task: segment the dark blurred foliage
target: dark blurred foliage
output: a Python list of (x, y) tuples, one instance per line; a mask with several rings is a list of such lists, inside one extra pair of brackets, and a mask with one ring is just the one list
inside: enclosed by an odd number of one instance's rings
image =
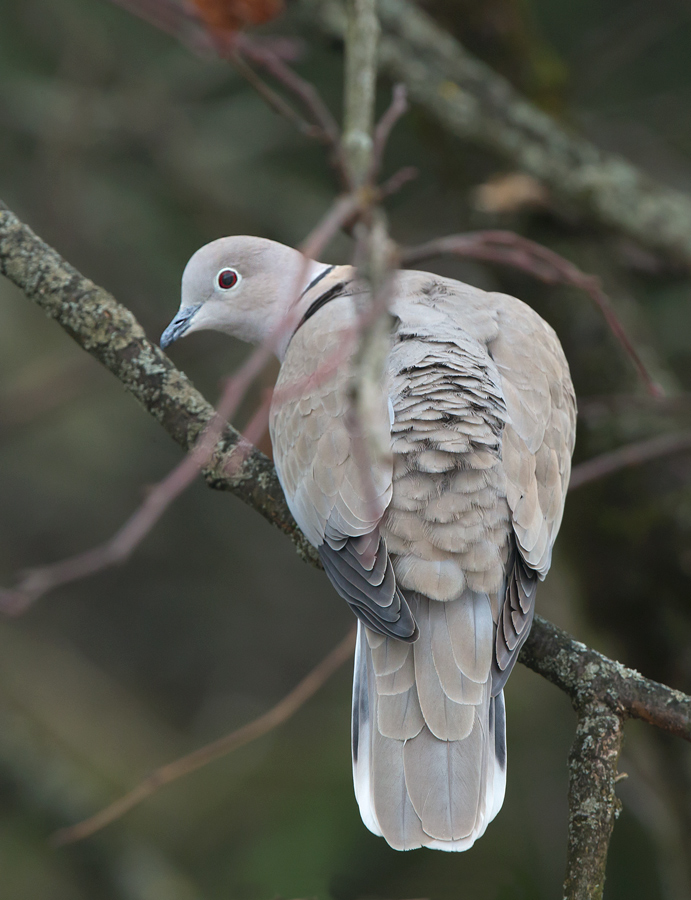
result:
[[(49, 832), (96, 810), (156, 766), (251, 719), (275, 702), (342, 637), (351, 617), (319, 573), (301, 563), (286, 540), (238, 501), (197, 485), (178, 501), (126, 566), (57, 591), (18, 622), (0, 622), (0, 898), (6, 900), (167, 900), (305, 898), (451, 898), (538, 900), (559, 896), (565, 850), (567, 757), (575, 720), (566, 697), (520, 666), (507, 690), (510, 767), (506, 804), (484, 838), (467, 854), (395, 853), (361, 825), (352, 793), (349, 754), (349, 675), (344, 669), (284, 728), (164, 791), (93, 840), (58, 851), (48, 845)], [(30, 0), (0, 5), (0, 196), (75, 265), (130, 306), (154, 339), (177, 309), (180, 273), (191, 252), (221, 234), (250, 233), (296, 244), (328, 207), (335, 186), (322, 152), (291, 131), (225, 64), (200, 59), (104, 0)], [(118, 385), (6, 281), (0, 284), (0, 581), (24, 567), (61, 558), (106, 538), (179, 458), (178, 448)], [(681, 0), (490, 0), (431, 0), (425, 5), (477, 53), (567, 123), (677, 188), (691, 188), (691, 9)], [(689, 458), (657, 461), (583, 489), (570, 497), (552, 572), (539, 594), (540, 611), (590, 644), (657, 679), (691, 692), (691, 502)], [(416, 164), (421, 177), (389, 203), (392, 232), (405, 244), (481, 226), (513, 228), (547, 244), (602, 278), (657, 377), (672, 395), (691, 391), (691, 308), (688, 276), (551, 201), (537, 207), (508, 203), (495, 212), (475, 208), (476, 187), (511, 168), (446, 136), (415, 108), (396, 129), (386, 168)], [(652, 407), (596, 311), (575, 291), (546, 288), (517, 273), (445, 260), (435, 270), (523, 297), (557, 327), (571, 362), (581, 406), (577, 460), (636, 439), (690, 425), (687, 399)], [(623, 812), (615, 829), (606, 892), (608, 899), (682, 900), (691, 894), (691, 755), (687, 746), (631, 723), (621, 764)], [(210, 399), (247, 349), (206, 332), (175, 346), (170, 353)], [(340, 110), (341, 56), (315, 35), (301, 33), (306, 48), (298, 69)], [(342, 237), (329, 249), (328, 260), (346, 261), (350, 243)], [(273, 24), (273, 33), (294, 33), (290, 15)]]

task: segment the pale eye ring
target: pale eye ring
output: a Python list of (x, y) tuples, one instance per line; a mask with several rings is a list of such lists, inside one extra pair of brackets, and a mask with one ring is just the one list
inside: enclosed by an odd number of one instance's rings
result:
[(221, 290), (226, 291), (230, 290), (238, 285), (241, 279), (240, 274), (234, 269), (226, 266), (217, 273), (215, 281), (217, 287)]

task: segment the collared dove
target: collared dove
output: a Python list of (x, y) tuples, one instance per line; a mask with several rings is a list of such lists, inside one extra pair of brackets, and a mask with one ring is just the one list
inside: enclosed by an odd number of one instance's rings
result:
[(562, 515), (575, 436), (575, 399), (566, 359), (553, 329), (522, 301), (425, 272), (403, 271), (396, 273), (390, 306), (394, 322), (376, 426), (390, 436), (391, 452), (364, 466), (350, 411), (351, 362), (358, 346), (358, 317), (368, 290), (353, 268), (306, 261), (298, 251), (254, 236), (216, 239), (193, 254), (183, 274), (181, 308), (161, 338), (162, 348), (189, 332), (212, 328), (254, 343), (272, 340), (282, 364), (271, 409), (270, 428), (276, 467), (290, 509), (309, 541), (317, 548), (330, 581), (358, 617), (352, 732), (355, 793), (365, 825), (396, 849), (466, 850), (480, 837), (503, 803), (506, 776), (504, 686), (532, 623), (537, 580), (545, 578)]

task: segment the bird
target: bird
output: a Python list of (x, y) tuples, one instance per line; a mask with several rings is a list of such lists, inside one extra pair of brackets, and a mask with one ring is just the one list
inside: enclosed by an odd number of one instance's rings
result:
[(546, 576), (563, 513), (575, 439), (576, 401), (568, 364), (556, 333), (531, 307), (518, 299), (424, 271), (398, 270), (388, 289), (392, 325), (383, 374), (374, 386), (375, 399), (369, 427), (385, 436), (385, 452), (365, 454), (353, 423), (352, 398), (353, 368), (370, 287), (353, 266), (320, 263), (283, 244), (253, 236), (231, 236), (212, 241), (193, 254), (183, 271), (180, 309), (159, 340), (164, 349), (182, 336), (209, 328), (273, 348), (281, 364), (271, 406), (269, 428), (277, 473), (293, 517), (319, 555), (328, 579), (358, 618), (352, 709), (352, 754), (355, 795), (364, 825), (395, 849), (468, 850), (485, 831), (504, 803), (507, 764), (504, 687), (533, 621), (537, 582)]

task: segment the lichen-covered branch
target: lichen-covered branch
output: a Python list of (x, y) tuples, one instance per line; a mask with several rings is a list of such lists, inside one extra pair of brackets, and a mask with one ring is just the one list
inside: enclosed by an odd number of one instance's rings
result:
[[(149, 342), (133, 314), (110, 295), (81, 274), (0, 202), (0, 272), (12, 281), (65, 329), (75, 341), (110, 370), (183, 449), (190, 450), (214, 414), (214, 409), (156, 345)], [(241, 437), (236, 430), (227, 426), (204, 473), (206, 480), (212, 487), (233, 492), (292, 538), (301, 556), (314, 562), (317, 555), (301, 533), (288, 510), (272, 462), (259, 451), (253, 448), (246, 456), (242, 465), (230, 474), (226, 470), (231, 453)]]
[[(409, 0), (378, 0), (378, 10), (382, 28), (379, 55), (379, 69), (395, 81), (405, 83), (412, 101), (420, 105), (450, 133), (480, 146), (539, 179), (558, 196), (579, 207), (594, 220), (686, 265), (691, 265), (691, 197), (660, 184), (622, 157), (604, 152), (585, 139), (565, 129), (557, 121), (521, 96), (505, 79), (467, 52), (463, 46)], [(330, 38), (344, 36), (345, 16), (341, 0), (299, 0), (299, 6), (309, 27), (317, 27)]]
[(608, 658), (578, 641), (537, 614), (530, 635), (520, 653), (519, 660), (569, 695), (576, 709), (583, 709), (594, 703), (603, 703), (616, 716), (637, 718), (691, 742), (691, 696), (646, 678), (636, 671)]
[[(691, 697), (650, 680), (578, 642), (538, 616), (519, 659), (569, 695), (580, 717), (571, 763), (570, 824), (566, 897), (571, 900), (601, 896), (607, 847), (617, 807), (614, 788), (622, 722), (628, 717), (640, 718), (661, 729), (691, 741)], [(110, 370), (183, 448), (191, 448), (213, 415), (213, 409), (158, 347), (148, 342), (134, 316), (108, 293), (85, 278), (5, 207), (0, 205), (0, 270), (57, 321), (77, 342)], [(291, 537), (302, 557), (314, 563), (315, 555), (290, 515), (272, 463), (255, 449), (246, 454), (242, 466), (228, 472), (227, 463), (240, 435), (228, 426), (204, 475), (212, 487), (231, 491)]]
[(615, 792), (618, 760), (623, 736), (623, 721), (605, 703), (593, 702), (579, 710), (576, 734), (569, 758), (569, 818), (566, 873), (564, 885), (564, 900), (602, 900), (608, 849), (613, 827), (621, 806)]

